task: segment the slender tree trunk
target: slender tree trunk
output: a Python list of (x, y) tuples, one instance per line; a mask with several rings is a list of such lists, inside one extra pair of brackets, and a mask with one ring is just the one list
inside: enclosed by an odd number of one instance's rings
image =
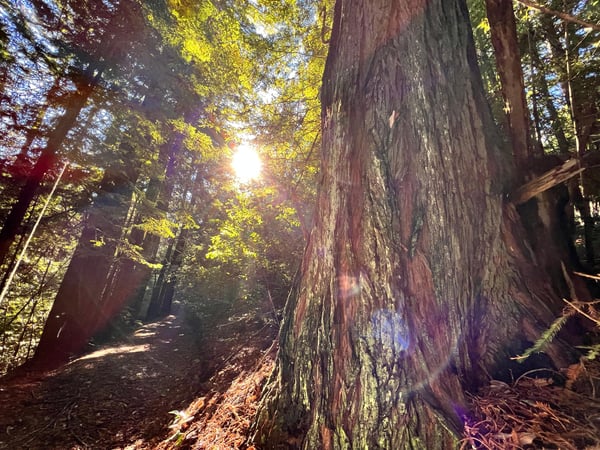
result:
[[(113, 299), (113, 301), (121, 303), (129, 308), (135, 318), (138, 317), (144, 299), (146, 288), (145, 275), (151, 272), (148, 267), (125, 254), (120, 254), (114, 272), (111, 277), (108, 288), (105, 295)], [(133, 226), (128, 239), (130, 245), (141, 248), (141, 256), (148, 262), (153, 262), (157, 253), (160, 241), (160, 237), (150, 234), (146, 234), (140, 229)], [(161, 183), (158, 177), (151, 179), (145, 193), (144, 203), (155, 203), (160, 193)], [(147, 215), (145, 211), (138, 211), (134, 216), (133, 220), (134, 224), (140, 224)], [(159, 162), (168, 157), (168, 153), (162, 150), (159, 154)]]
[[(189, 233), (189, 229), (184, 227), (180, 227), (180, 231), (175, 244), (171, 241), (167, 250), (164, 262), (154, 287), (147, 313), (147, 318), (163, 317), (170, 314), (176, 287), (178, 270), (181, 267)], [(194, 176), (191, 189), (187, 188), (184, 190), (190, 198), (188, 206), (189, 210), (194, 210), (199, 196), (198, 194), (204, 181), (203, 170), (197, 170)], [(212, 130), (203, 130), (209, 136)]]
[[(165, 174), (165, 180), (162, 187), (157, 205), (159, 211), (167, 213), (175, 185), (176, 171), (179, 161), (181, 152), (183, 148), (183, 142), (184, 136), (180, 133), (175, 133), (172, 140), (170, 155)], [(149, 284), (152, 274), (152, 270), (147, 267), (142, 267), (142, 282), (141, 286), (145, 290)], [(159, 311), (155, 311), (151, 302), (146, 315), (146, 320), (152, 320), (158, 318), (160, 315)], [(153, 254), (155, 258), (157, 253), (160, 242), (160, 237), (155, 236), (156, 240), (153, 250)], [(195, 114), (193, 118), (188, 117), (188, 123), (193, 123), (198, 119)]]
[(558, 149), (560, 153), (566, 155), (569, 151), (569, 144), (565, 134), (563, 124), (559, 116), (554, 102), (549, 90), (545, 69), (541, 61), (537, 46), (537, 41), (536, 34), (533, 30), (529, 30), (529, 39), (533, 42), (531, 46), (530, 56), (534, 67), (538, 74), (535, 81), (537, 82), (541, 97), (545, 101), (545, 105), (558, 145)]
[(171, 239), (168, 246), (163, 263), (153, 287), (150, 301), (147, 312), (147, 318), (156, 318), (162, 315), (161, 313), (162, 307), (161, 307), (167, 280), (167, 275), (170, 271), (170, 267), (173, 255), (175, 244), (173, 239)]
[[(570, 111), (575, 137), (575, 150), (578, 155), (584, 153), (589, 142), (590, 133), (597, 114), (597, 109), (594, 98), (590, 98), (587, 87), (581, 95), (573, 89), (575, 76), (570, 67), (578, 60), (577, 51), (571, 49), (571, 35), (566, 24), (564, 34), (563, 42), (561, 42), (560, 31), (556, 29), (554, 22), (548, 17), (542, 17), (542, 25), (545, 36), (550, 46), (553, 64), (559, 79), (565, 102)], [(575, 35), (575, 39), (581, 39)]]
[(16, 191), (25, 183), (32, 172), (33, 166), (31, 155), (30, 156), (31, 147), (35, 139), (42, 139), (46, 136), (42, 131), (44, 118), (49, 107), (60, 105), (58, 97), (61, 90), (61, 78), (57, 76), (52, 85), (47, 91), (45, 104), (39, 107), (34, 117), (27, 126), (27, 131), (25, 135), (25, 140), (15, 160), (8, 169), (11, 173), (11, 183)]
[[(502, 90), (505, 103), (505, 110), (509, 126), (508, 130), (513, 149), (518, 181), (527, 181), (534, 173), (532, 169), (538, 169), (543, 151), (534, 154), (529, 129), (529, 112), (525, 95), (523, 74), (519, 49), (516, 24), (511, 0), (486, 0), (487, 12)], [(572, 261), (573, 254), (569, 251), (569, 242), (572, 236), (561, 234), (567, 227), (560, 221), (566, 219), (566, 215), (556, 206), (567, 193), (565, 186), (559, 186), (541, 194), (518, 209), (523, 218), (530, 242), (547, 272), (558, 280), (564, 278), (560, 264), (563, 260), (567, 265), (578, 264), (578, 261)], [(534, 165), (533, 157), (537, 158)], [(568, 287), (564, 283), (563, 288)]]
[(182, 229), (177, 239), (175, 246), (171, 243), (162, 269), (154, 288), (150, 304), (148, 310), (148, 317), (163, 317), (170, 314), (177, 280), (177, 272), (181, 265), (183, 260), (183, 254), (185, 249), (188, 233), (188, 229)]
[[(553, 63), (556, 69), (565, 100), (570, 110), (574, 135), (574, 151), (580, 159), (585, 154), (589, 139), (591, 128), (589, 119), (597, 116), (592, 112), (596, 107), (593, 102), (576, 95), (571, 70), (572, 61), (577, 60), (577, 51), (570, 51), (571, 43), (571, 37), (566, 23), (564, 31), (564, 46), (561, 41), (560, 34), (551, 18), (543, 17), (542, 23), (546, 39), (550, 45)], [(588, 201), (583, 192), (584, 188), (583, 175), (569, 184), (569, 191), (572, 196), (572, 204), (579, 210), (584, 226), (584, 238), (586, 254), (586, 262), (589, 268), (595, 263), (595, 251), (593, 241), (593, 236), (595, 225), (595, 221), (591, 214)], [(572, 2), (568, 6), (572, 9), (575, 5)], [(586, 116), (589, 120), (583, 120)]]
[[(441, 0), (400, 2), (392, 0), (338, 0), (322, 92), (323, 123), (322, 162), (316, 222), (306, 249), (299, 288), (286, 306), (276, 367), (255, 425), (255, 441), (263, 448), (342, 449), (437, 449), (454, 448), (467, 413), (464, 389), (473, 388), (509, 364), (509, 358), (538, 336), (554, 317), (560, 303), (527, 248), (515, 209), (504, 201), (506, 152), (499, 145), (476, 65), (466, 6), (462, 0)], [(548, 351), (556, 363), (568, 361), (559, 343)]]
[[(113, 284), (110, 295), (114, 301), (131, 306), (135, 313), (142, 305), (147, 288), (152, 276), (152, 268), (146, 265), (125, 257), (121, 262)], [(162, 147), (159, 156), (159, 161), (164, 161), (165, 167), (164, 180), (155, 179), (151, 181), (151, 185), (149, 189), (149, 199), (156, 202), (157, 214), (166, 214), (169, 206), (174, 188), (180, 154), (183, 148), (184, 134), (175, 132), (167, 144)], [(133, 244), (142, 247), (142, 255), (146, 261), (156, 262), (161, 237), (151, 234), (145, 235), (134, 229), (130, 238)], [(186, 115), (186, 123), (191, 124), (197, 122), (200, 113), (198, 109)], [(147, 313), (147, 319), (155, 318)], [(139, 215), (142, 221), (147, 216)]]
[[(170, 142), (160, 147), (158, 154), (158, 165), (160, 173), (150, 178), (148, 185), (145, 191), (143, 201), (139, 202), (139, 207), (133, 212), (131, 220), (132, 224), (131, 231), (128, 237), (129, 245), (141, 248), (141, 256), (148, 262), (153, 262), (158, 251), (160, 240), (158, 236), (147, 234), (134, 225), (142, 223), (144, 219), (153, 215), (157, 211), (148, 211), (148, 205), (157, 205), (164, 182), (163, 176), (169, 163), (172, 147)], [(140, 313), (146, 290), (145, 276), (152, 273), (147, 266), (122, 253), (118, 258), (118, 262), (112, 275), (106, 295), (115, 301), (126, 305), (132, 314), (132, 319), (136, 319)], [(147, 114), (152, 114), (152, 110), (148, 107), (159, 101), (153, 94), (154, 90), (152, 88), (141, 106), (148, 109)]]
[(59, 120), (54, 130), (48, 138), (46, 145), (23, 186), (16, 201), (12, 206), (0, 232), (0, 266), (2, 266), (15, 239), (18, 234), (21, 224), (43, 178), (54, 166), (57, 159), (57, 151), (62, 144), (67, 134), (75, 124), (78, 116), (92, 92), (101, 74), (98, 74), (92, 81), (92, 74), (95, 68), (89, 67), (84, 74), (74, 80), (77, 89), (71, 96), (66, 106), (66, 112)]
[(529, 129), (529, 114), (525, 97), (524, 82), (514, 14), (512, 0), (486, 0), (486, 7), (498, 72), (500, 78), (503, 96), (505, 103), (505, 111), (509, 126), (509, 134), (518, 171), (520, 172), (522, 181), (530, 162), (532, 152)]
[[(554, 254), (549, 255), (551, 259), (561, 258), (566, 261), (570, 261), (574, 268), (583, 270), (581, 263), (574, 244), (575, 217), (574, 210), (576, 199), (581, 198), (578, 180), (569, 180), (566, 187), (561, 186), (554, 189), (548, 194), (542, 194), (540, 198), (546, 203), (546, 210), (554, 213), (557, 220), (555, 224), (555, 236), (554, 245), (548, 247), (548, 239), (542, 239), (538, 246)], [(546, 76), (548, 69), (542, 61), (538, 49), (540, 36), (531, 28), (529, 32), (530, 48), (530, 57), (537, 73), (535, 82), (545, 103), (545, 107), (557, 142), (559, 154), (568, 156), (570, 151), (570, 145), (565, 133), (565, 124), (559, 116), (554, 99), (550, 92)], [(561, 52), (559, 39), (554, 33), (550, 18), (544, 18), (545, 28), (545, 33), (551, 43), (552, 50), (551, 54), (555, 56)], [(555, 267), (555, 276), (562, 278), (559, 270)], [(562, 65), (554, 60), (554, 67), (559, 67)], [(564, 70), (559, 70), (558, 75), (560, 79)], [(562, 250), (556, 251), (556, 246), (560, 246)], [(560, 83), (563, 88), (565, 88), (565, 83)], [(545, 257), (543, 260), (548, 261)]]
[(579, 211), (581, 220), (583, 223), (583, 237), (585, 250), (584, 254), (585, 262), (583, 265), (585, 269), (591, 271), (595, 265), (595, 252), (593, 244), (594, 239), (593, 238), (595, 226), (595, 221), (591, 211), (589, 201), (583, 197), (579, 177), (569, 180), (568, 186), (571, 202), (575, 208)]
[(61, 83), (60, 85), (61, 78), (57, 76), (46, 94), (46, 99), (45, 104), (38, 110), (36, 115), (30, 124), (25, 137), (25, 141), (20, 152), (19, 157), (26, 157), (31, 149), (31, 145), (36, 137), (40, 137), (40, 130), (48, 108), (50, 106), (58, 103), (56, 98), (61, 89)]
[[(153, 269), (147, 263), (157, 263), (157, 256), (160, 244), (160, 236), (142, 231), (134, 227), (129, 238), (131, 244), (141, 247), (141, 255), (146, 262), (139, 262), (122, 254), (110, 291), (108, 295), (113, 301), (122, 305), (129, 305), (133, 310), (134, 314), (138, 313), (143, 303), (147, 288), (152, 276)], [(168, 181), (168, 177), (174, 174), (166, 168), (164, 181), (157, 178), (152, 179), (147, 192), (146, 201), (156, 202), (156, 210), (153, 214), (165, 214), (172, 191), (172, 181)], [(161, 153), (166, 156), (166, 167), (174, 167), (173, 161), (177, 156), (179, 150), (174, 140), (165, 145)], [(141, 213), (138, 218), (138, 223), (142, 223), (149, 215)]]

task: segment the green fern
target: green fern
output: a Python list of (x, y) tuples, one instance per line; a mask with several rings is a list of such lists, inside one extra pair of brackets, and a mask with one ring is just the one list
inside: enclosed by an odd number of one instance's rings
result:
[(545, 330), (537, 341), (521, 355), (514, 357), (513, 359), (519, 362), (523, 362), (533, 354), (539, 352), (548, 344), (553, 340), (573, 313), (574, 311), (570, 310), (565, 312), (554, 321), (547, 330)]
[(595, 344), (597, 345), (589, 346), (581, 346), (577, 347), (578, 349), (587, 350), (587, 354), (582, 358), (589, 361), (594, 360), (600, 355), (600, 344)]

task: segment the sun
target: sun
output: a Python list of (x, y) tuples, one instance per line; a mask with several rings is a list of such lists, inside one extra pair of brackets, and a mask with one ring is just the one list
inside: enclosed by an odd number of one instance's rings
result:
[(258, 178), (260, 176), (262, 165), (260, 158), (256, 150), (251, 146), (247, 144), (240, 144), (237, 148), (232, 158), (232, 167), (235, 173), (237, 180), (242, 183), (247, 183)]

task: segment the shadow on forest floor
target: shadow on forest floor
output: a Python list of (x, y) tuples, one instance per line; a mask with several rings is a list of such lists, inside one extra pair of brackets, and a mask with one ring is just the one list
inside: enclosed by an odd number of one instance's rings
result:
[[(182, 429), (181, 416), (172, 411), (185, 411), (188, 406), (219, 395), (227, 391), (237, 374), (253, 368), (272, 344), (276, 333), (275, 328), (255, 319), (244, 317), (204, 330), (202, 342), (198, 342), (193, 330), (179, 317), (169, 316), (163, 320), (145, 325), (123, 340), (80, 357), (61, 368), (37, 379), (19, 378), (0, 382), (0, 449), (154, 449), (171, 434)], [(175, 432), (168, 428), (174, 423)]]

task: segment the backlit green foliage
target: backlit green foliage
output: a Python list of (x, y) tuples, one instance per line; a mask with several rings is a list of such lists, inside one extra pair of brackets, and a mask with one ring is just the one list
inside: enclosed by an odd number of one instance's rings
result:
[(152, 217), (145, 219), (142, 223), (135, 225), (135, 228), (139, 229), (145, 233), (153, 234), (160, 237), (167, 238), (174, 238), (177, 225), (176, 223), (172, 222), (165, 218), (158, 218), (160, 219)]

